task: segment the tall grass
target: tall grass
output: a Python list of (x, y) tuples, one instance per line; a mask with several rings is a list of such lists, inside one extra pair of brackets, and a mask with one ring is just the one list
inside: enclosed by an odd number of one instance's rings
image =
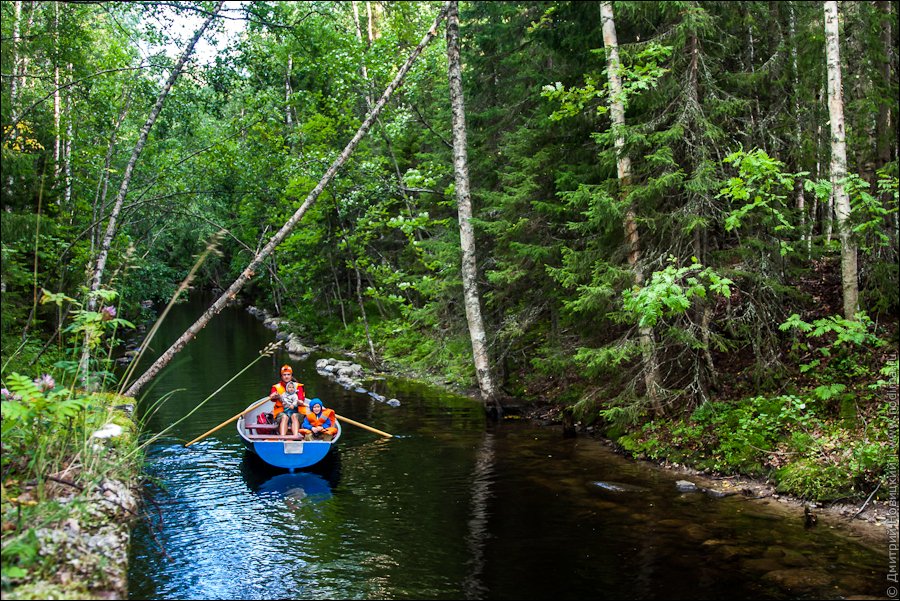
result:
[[(60, 323), (56, 333), (67, 346), (70, 356), (77, 356), (87, 343), (91, 355), (105, 358), (100, 362), (58, 361), (50, 372), (27, 375), (6, 369), (12, 365), (23, 372), (44, 352), (35, 350), (42, 345), (28, 343), (36, 335), (23, 327), (23, 342), (5, 359), (0, 370), (2, 404), (0, 472), (0, 517), (2, 521), (2, 577), (0, 585), (5, 593), (23, 585), (58, 580), (60, 558), (43, 556), (40, 530), (92, 519), (89, 505), (96, 503), (105, 482), (118, 481), (131, 488), (137, 485), (147, 447), (167, 430), (141, 440), (142, 424), (177, 391), (170, 391), (149, 407), (140, 409), (141, 401), (120, 396), (141, 357), (179, 296), (188, 290), (198, 270), (210, 254), (217, 252), (219, 233), (208, 244), (140, 345), (140, 354), (134, 358), (114, 392), (93, 392), (77, 386), (78, 382), (95, 381), (108, 386), (107, 374), (88, 374), (82, 371), (90, 365), (110, 365), (117, 331), (133, 325), (117, 316), (120, 306), (112, 304), (118, 295), (108, 290), (98, 291), (100, 310), (87, 312), (77, 301), (60, 293), (44, 292), (40, 302), (63, 306), (73, 307), (71, 324)], [(104, 586), (104, 582), (82, 582), (77, 587)], [(79, 532), (90, 527), (82, 523)]]

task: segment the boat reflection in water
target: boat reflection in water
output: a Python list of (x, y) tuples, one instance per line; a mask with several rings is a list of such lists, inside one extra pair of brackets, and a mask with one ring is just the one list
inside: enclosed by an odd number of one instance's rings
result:
[(242, 476), (249, 489), (259, 495), (289, 499), (302, 502), (317, 503), (331, 498), (333, 488), (337, 485), (339, 477), (339, 455), (335, 453), (315, 471), (286, 472), (282, 470), (273, 468), (251, 451), (246, 450), (241, 467)]

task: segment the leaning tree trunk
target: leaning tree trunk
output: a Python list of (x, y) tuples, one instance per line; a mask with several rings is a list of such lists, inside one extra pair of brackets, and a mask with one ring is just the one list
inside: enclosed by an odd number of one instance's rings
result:
[(841, 245), (841, 264), (844, 314), (846, 318), (854, 320), (858, 307), (857, 247), (852, 237), (850, 221), (851, 208), (845, 182), (847, 174), (845, 134), (839, 44), (839, 23), (837, 1), (824, 1), (828, 99), (831, 133), (831, 176), (832, 188), (835, 201), (835, 213)]
[(252, 277), (259, 266), (293, 230), (368, 132), (378, 115), (405, 77), (407, 73), (426, 45), (436, 36), (437, 28), (449, 8), (445, 4), (426, 34), (396, 75), (357, 132), (295, 213), (256, 255), (233, 283), (203, 314), (200, 318), (181, 335), (124, 393), (128, 396), (134, 396), (191, 340), (195, 337), (200, 330), (231, 301)]
[[(127, 115), (130, 99), (126, 96), (124, 105), (114, 125), (110, 136), (102, 170), (101, 170), (92, 210), (92, 224), (97, 224), (101, 223), (106, 209), (106, 202), (112, 162), (116, 147), (118, 133)], [(92, 254), (99, 245), (99, 229), (96, 225), (92, 225), (90, 240), (90, 249)]]
[(465, 113), (460, 64), (458, 2), (454, 0), (450, 4), (447, 26), (447, 43), (449, 84), (452, 118), (454, 175), (462, 256), (462, 276), (465, 307), (478, 383), (485, 407), (500, 411), (496, 393), (491, 375), (487, 341), (481, 311), (478, 287), (475, 239), (472, 223), (472, 212), (467, 161), (467, 143)]
[[(100, 289), (111, 244), (118, 228), (118, 218), (126, 197), (135, 166), (168, 94), (179, 76), (185, 64), (193, 52), (196, 44), (224, 4), (224, 0), (220, 0), (202, 25), (197, 30), (175, 65), (167, 80), (160, 91), (156, 102), (141, 131), (123, 175), (119, 191), (111, 211), (105, 233), (101, 242), (91, 281), (90, 292), (95, 292)], [(90, 355), (90, 335), (86, 332), (79, 368), (83, 383), (87, 388), (88, 366)], [(88, 311), (95, 311), (97, 307), (96, 296), (89, 294), (87, 302)]]
[[(117, 221), (126, 197), (135, 166), (155, 122), (170, 91), (192, 53), (197, 42), (224, 4), (224, 0), (220, 0), (204, 23), (198, 29), (175, 65), (169, 77), (160, 91), (156, 102), (141, 131), (123, 175), (121, 185), (110, 215), (107, 227), (94, 268), (91, 286), (91, 292), (98, 290), (101, 284), (110, 246), (117, 229)], [(91, 311), (96, 307), (89, 305)]]
[[(619, 58), (613, 10), (611, 2), (601, 2), (601, 16), (604, 45), (607, 49), (607, 70), (610, 87), (610, 110), (615, 136), (615, 146), (617, 153), (617, 170), (620, 192), (620, 196), (624, 199), (628, 194), (632, 179), (630, 158), (624, 148), (625, 113), (622, 82), (620, 74), (621, 66)], [(662, 412), (659, 395), (661, 389), (658, 359), (655, 347), (653, 330), (649, 327), (640, 327), (639, 338), (642, 351), (643, 372), (646, 389), (654, 410), (658, 414)], [(639, 265), (640, 253), (640, 243), (634, 207), (630, 205), (626, 210), (624, 226), (627, 241), (629, 245), (628, 262), (634, 274), (635, 283), (640, 287), (644, 278)]]

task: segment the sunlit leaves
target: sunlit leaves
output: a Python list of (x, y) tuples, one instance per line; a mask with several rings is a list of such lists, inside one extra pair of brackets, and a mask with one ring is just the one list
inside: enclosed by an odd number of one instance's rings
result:
[(697, 262), (681, 268), (673, 264), (660, 271), (654, 272), (645, 286), (623, 291), (623, 308), (627, 316), (643, 327), (653, 327), (663, 319), (675, 317), (684, 313), (692, 306), (695, 300), (707, 298), (707, 292), (729, 298), (733, 281), (720, 275), (710, 268), (705, 268)]

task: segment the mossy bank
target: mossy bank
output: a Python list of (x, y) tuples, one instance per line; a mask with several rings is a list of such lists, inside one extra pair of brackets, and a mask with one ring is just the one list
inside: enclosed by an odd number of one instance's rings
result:
[(56, 385), (49, 377), (33, 380), (17, 374), (4, 377), (2, 428), (2, 582), (3, 599), (108, 599), (127, 598), (127, 567), (131, 525), (138, 515), (139, 497), (136, 489), (141, 477), (143, 454), (138, 438), (139, 428), (133, 419), (134, 399), (113, 394), (90, 394)]

